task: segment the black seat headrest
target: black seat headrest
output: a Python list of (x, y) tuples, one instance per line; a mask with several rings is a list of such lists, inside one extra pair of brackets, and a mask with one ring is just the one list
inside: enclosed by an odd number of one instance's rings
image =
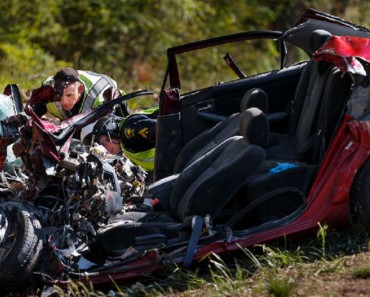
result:
[(332, 36), (332, 34), (325, 30), (320, 29), (313, 31), (311, 34), (309, 42), (310, 42), (310, 45), (312, 52), (313, 53), (320, 48), (325, 41), (330, 37)]
[(269, 125), (268, 120), (265, 114), (258, 108), (253, 107), (246, 110), (240, 114), (240, 123), (239, 121), (240, 129), (240, 133), (245, 139), (249, 143), (261, 146), (263, 147), (267, 147), (269, 142)]
[(249, 108), (254, 107), (258, 108), (265, 113), (269, 112), (268, 111), (268, 96), (266, 92), (262, 89), (258, 88), (252, 88), (247, 91), (244, 95), (241, 101), (240, 109), (241, 111), (242, 112)]

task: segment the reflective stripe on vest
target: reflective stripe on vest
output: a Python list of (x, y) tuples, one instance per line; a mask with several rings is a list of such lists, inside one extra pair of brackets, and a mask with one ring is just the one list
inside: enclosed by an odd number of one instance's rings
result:
[(125, 149), (121, 143), (121, 148), (124, 153), (131, 161), (137, 165), (141, 166), (144, 170), (151, 171), (154, 169), (154, 162), (155, 148), (146, 151), (135, 153), (133, 153)]
[(81, 113), (87, 111), (87, 110), (92, 108), (94, 104), (94, 102), (100, 93), (108, 87), (112, 87), (116, 88), (118, 86), (117, 85), (112, 79), (105, 75), (99, 74), (89, 71), (79, 71), (80, 77), (85, 76), (90, 81), (94, 81), (91, 79), (95, 76), (99, 78), (93, 85), (88, 87), (90, 89), (85, 97), (85, 98), (80, 111)]
[[(131, 161), (137, 165), (141, 166), (144, 169), (148, 171), (152, 171), (154, 169), (155, 153), (155, 148), (150, 149), (145, 151), (135, 153), (127, 150), (124, 146), (121, 140), (120, 139), (120, 144), (121, 148), (124, 153)], [(156, 117), (156, 113), (159, 111), (158, 107), (154, 107), (147, 109), (137, 113), (140, 113), (145, 114), (153, 118)], [(131, 116), (135, 114), (132, 114), (123, 119), (119, 124), (119, 130), (121, 130), (124, 123)]]

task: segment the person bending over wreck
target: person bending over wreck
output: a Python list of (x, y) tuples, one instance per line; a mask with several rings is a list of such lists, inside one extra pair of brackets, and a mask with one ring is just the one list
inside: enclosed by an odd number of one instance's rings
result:
[[(124, 91), (117, 89), (117, 83), (111, 78), (105, 75), (89, 71), (78, 70), (68, 67), (60, 70), (53, 76), (45, 80), (40, 88), (34, 89), (28, 103), (33, 109), (35, 113), (39, 116), (46, 114), (47, 112), (61, 120), (65, 120), (73, 116), (94, 108), (100, 105), (105, 101), (125, 95)], [(125, 105), (121, 106), (124, 110), (123, 114), (127, 115), (128, 113)]]
[(103, 117), (96, 122), (91, 133), (84, 141), (85, 144), (87, 139), (94, 141), (102, 145), (112, 154), (118, 154), (123, 152), (133, 163), (140, 166), (147, 171), (152, 171), (154, 168), (155, 146), (156, 132), (156, 120), (158, 112), (158, 108), (156, 107), (142, 111), (144, 112), (132, 114), (124, 118), (111, 115)]

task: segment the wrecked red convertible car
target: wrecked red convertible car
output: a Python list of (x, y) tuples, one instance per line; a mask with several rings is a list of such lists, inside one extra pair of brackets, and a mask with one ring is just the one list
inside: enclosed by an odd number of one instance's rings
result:
[[(1, 213), (1, 266), (3, 272), (13, 270), (7, 261), (9, 254), (21, 252), (23, 247), (16, 244), (12, 236), (25, 236), (25, 223), (33, 227), (32, 239), (23, 242), (33, 246), (28, 252), (37, 256), (31, 258), (29, 267), (13, 266), (28, 271), (23, 280), (38, 272), (46, 285), (62, 285), (71, 279), (99, 284), (131, 280), (175, 264), (185, 267), (189, 267), (211, 253), (224, 253), (317, 228), (319, 222), (338, 227), (346, 226), (354, 219), (360, 220), (370, 229), (370, 195), (368, 179), (370, 174), (369, 95), (370, 31), (347, 21), (312, 9), (304, 13), (296, 26), (284, 32), (274, 31), (256, 31), (226, 36), (179, 46), (168, 49), (168, 63), (160, 96), (160, 115), (158, 116), (154, 181), (138, 191), (131, 187), (133, 180), (125, 179), (126, 195), (119, 190), (122, 178), (122, 164), (117, 161), (105, 161), (79, 150), (73, 150), (74, 158), (79, 160), (77, 165), (60, 157), (65, 140), (81, 127), (83, 121), (58, 135), (42, 126), (35, 117), (31, 116), (33, 139), (53, 136), (55, 158), (45, 151), (38, 151), (43, 159), (52, 160), (57, 167), (53, 174), (65, 175), (56, 182), (53, 177), (50, 183), (38, 184), (34, 196), (25, 196), (19, 189), (15, 192), (7, 189)], [(273, 42), (278, 58), (278, 69), (246, 75), (241, 56), (251, 54), (254, 45), (238, 53), (223, 52), (228, 71), (238, 78), (233, 80), (215, 80), (213, 85), (195, 89), (181, 79), (182, 55), (213, 47), (245, 42), (256, 42), (263, 48), (265, 40)], [(111, 198), (113, 213), (98, 205), (102, 194)], [(0, 283), (3, 287), (10, 280), (15, 288), (18, 280), (1, 274)], [(301, 57), (293, 47), (301, 49), (307, 56), (306, 61), (294, 62), (294, 56)], [(8, 217), (13, 211), (22, 219), (18, 225)], [(145, 183), (139, 171), (133, 175), (137, 183)], [(57, 269), (44, 259), (54, 259)], [(108, 102), (114, 105), (120, 98)], [(42, 173), (50, 173), (52, 166)], [(29, 117), (33, 110), (26, 110)]]

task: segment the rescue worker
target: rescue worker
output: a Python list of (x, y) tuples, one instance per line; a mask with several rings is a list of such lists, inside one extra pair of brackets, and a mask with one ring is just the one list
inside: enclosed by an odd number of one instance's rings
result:
[(154, 168), (155, 144), (156, 134), (156, 120), (159, 108), (155, 107), (143, 111), (139, 113), (132, 114), (124, 118), (121, 118), (110, 115), (99, 119), (95, 124), (92, 133), (95, 141), (102, 145), (112, 154), (118, 154), (122, 152), (135, 164), (140, 166), (147, 171), (152, 171)]
[[(45, 80), (40, 88), (33, 90), (31, 97), (28, 103), (32, 106), (35, 112), (39, 117), (47, 113), (47, 112), (61, 120), (64, 120), (73, 116), (94, 108), (106, 101), (126, 94), (122, 91), (117, 89), (117, 83), (111, 78), (105, 75), (89, 71), (76, 70), (72, 68), (68, 67), (60, 70), (53, 76)], [(125, 110), (124, 114), (128, 114), (127, 110), (124, 105)]]

